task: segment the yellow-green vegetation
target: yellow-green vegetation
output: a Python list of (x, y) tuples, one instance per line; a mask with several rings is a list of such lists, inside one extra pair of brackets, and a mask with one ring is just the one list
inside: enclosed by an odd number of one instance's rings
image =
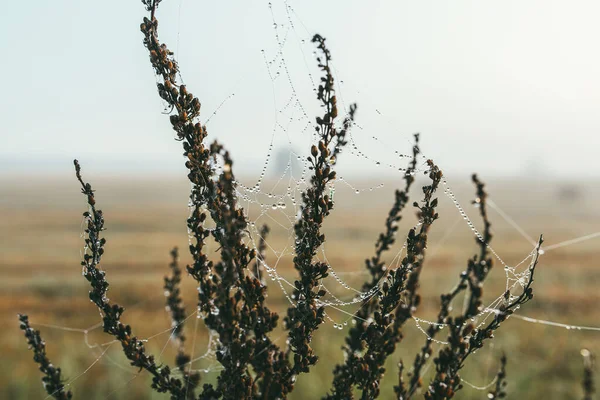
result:
[[(31, 360), (15, 317), (17, 312), (28, 312), (32, 326), (42, 331), (50, 359), (61, 367), (67, 379), (77, 378), (70, 387), (77, 399), (166, 398), (151, 391), (148, 375), (129, 367), (118, 344), (98, 348), (88, 347), (112, 340), (98, 328), (89, 332), (86, 343), (83, 331), (70, 331), (62, 328), (86, 329), (102, 322), (95, 306), (88, 301), (88, 288), (81, 274), (81, 211), (86, 209), (78, 189), (71, 181), (46, 180), (44, 196), (35, 196), (14, 180), (4, 180), (1, 186), (3, 202), (0, 207), (0, 340), (4, 362), (0, 366), (0, 387), (4, 398), (29, 399), (46, 397), (37, 367)], [(169, 251), (175, 244), (185, 249), (188, 239), (185, 229), (187, 185), (184, 180), (143, 182), (94, 179), (107, 221), (105, 236), (109, 239), (103, 265), (111, 284), (109, 297), (126, 307), (123, 321), (133, 326), (140, 338), (154, 337), (146, 344), (149, 352), (172, 364), (177, 346), (167, 343), (171, 321), (166, 311), (162, 277), (168, 273)], [(461, 376), (476, 387), (489, 384), (497, 372), (502, 351), (508, 355), (507, 374), (509, 398), (582, 398), (583, 371), (580, 354), (581, 347), (600, 355), (600, 333), (561, 328), (509, 319), (496, 334), (492, 343), (471, 356)], [(598, 238), (545, 252), (537, 272), (534, 300), (517, 312), (525, 316), (577, 325), (600, 325), (599, 299)], [(600, 221), (596, 193), (587, 190), (579, 203), (561, 203), (556, 195), (561, 184), (548, 181), (539, 192), (531, 189), (529, 182), (492, 182), (487, 183), (491, 199), (531, 236), (543, 231), (547, 246), (596, 231)], [(373, 251), (373, 239), (380, 230), (393, 194), (387, 189), (400, 185), (387, 181), (386, 189), (358, 196), (338, 190), (335, 210), (325, 224), (328, 260), (353, 287), (359, 287), (365, 279), (364, 258)], [(420, 280), (423, 303), (416, 316), (433, 320), (439, 307), (439, 294), (450, 289), (468, 259), (477, 251), (472, 234), (448, 199), (440, 195), (440, 221), (430, 232), (427, 261)], [(320, 360), (313, 373), (300, 375), (290, 398), (303, 399), (324, 395), (331, 385), (333, 365), (343, 360), (342, 345), (345, 330), (337, 330), (328, 322), (315, 333), (312, 344)], [(489, 211), (494, 227), (494, 248), (508, 263), (516, 264), (531, 251), (531, 245), (493, 209)], [(382, 398), (388, 398), (396, 381), (396, 361), (401, 357), (408, 363), (426, 338), (411, 321), (405, 328), (405, 339), (388, 362), (388, 372), (383, 380)], [(504, 271), (499, 267), (491, 271), (483, 297), (491, 301), (505, 286)], [(198, 294), (195, 283), (184, 272), (182, 288), (188, 312), (194, 312)], [(278, 286), (269, 281), (269, 306), (283, 315), (288, 305)], [(202, 373), (203, 383), (216, 379), (219, 365), (213, 358), (197, 360), (193, 368), (210, 370)], [(468, 204), (473, 195), (467, 177), (453, 177), (461, 204)], [(194, 357), (203, 355), (209, 342), (202, 321), (198, 320)], [(285, 230), (273, 223), (269, 241), (275, 249), (285, 247)], [(295, 278), (290, 256), (282, 258), (277, 267), (282, 277)], [(487, 393), (465, 386), (457, 398), (485, 398)], [(196, 319), (192, 317), (186, 325), (187, 347), (190, 352)], [(407, 231), (416, 221), (410, 210), (401, 224), (401, 231)], [(277, 329), (271, 338), (284, 347), (286, 336)], [(340, 285), (333, 285), (330, 289), (341, 296), (349, 294)], [(331, 310), (332, 317), (340, 321), (348, 318)], [(182, 251), (182, 265), (190, 262), (189, 255)], [(344, 310), (353, 312), (353, 305)]]
[[(140, 25), (158, 91), (176, 140), (181, 143), (189, 185), (188, 216), (164, 215), (179, 192), (161, 189), (156, 181), (128, 194), (135, 201), (102, 202), (110, 190), (103, 190), (98, 202), (96, 180), (82, 175), (80, 163), (74, 159), (75, 174), (86, 206), (80, 224), (79, 265), (93, 313), (85, 313), (90, 305), (76, 297), (82, 286), (68, 279), (75, 264), (68, 256), (74, 226), (53, 220), (54, 211), (66, 220), (67, 200), (48, 205), (48, 191), (25, 180), (36, 191), (24, 201), (13, 193), (6, 202), (6, 242), (15, 242), (4, 253), (7, 275), (16, 275), (7, 286), (7, 309), (24, 308), (36, 318), (19, 313), (19, 325), (40, 372), (47, 397), (70, 400), (78, 384), (85, 397), (147, 398), (167, 393), (171, 400), (322, 398), (332, 400), (389, 398), (439, 400), (487, 394), (488, 399), (505, 398), (511, 369), (506, 357), (516, 364), (513, 391), (521, 397), (579, 397), (576, 381), (589, 399), (594, 391), (593, 346), (584, 339), (600, 330), (585, 322), (591, 286), (582, 282), (569, 294), (566, 283), (580, 277), (576, 272), (561, 276), (567, 261), (594, 259), (577, 247), (600, 233), (559, 242), (570, 226), (593, 232), (595, 212), (588, 212), (581, 193), (592, 195), (591, 191), (563, 190), (553, 202), (550, 183), (544, 183), (546, 193), (532, 192), (532, 181), (511, 196), (489, 198), (489, 193), (509, 193), (512, 188), (487, 187), (474, 173), (475, 194), (459, 200), (460, 187), (451, 187), (437, 163), (423, 156), (416, 133), (408, 167), (388, 166), (402, 172), (390, 205), (384, 184), (374, 187), (377, 198), (361, 197), (361, 204), (343, 203), (348, 194), (337, 190), (338, 158), (347, 146), (358, 149), (352, 137), (357, 105), (339, 106), (331, 54), (322, 35), (311, 36), (320, 77), (314, 91), (319, 105), (310, 148), (299, 183), (292, 174), (286, 191), (276, 183), (265, 193), (265, 173), (271, 153), (255, 186), (240, 184), (227, 146), (211, 138), (200, 114), (201, 102), (183, 82), (176, 56), (159, 37), (156, 10), (161, 0), (142, 0), (148, 14)], [(580, 348), (585, 368), (582, 379), (571, 379), (571, 364)], [(5, 386), (13, 399), (32, 386), (10, 378)], [(547, 281), (532, 285), (542, 256)], [(552, 340), (541, 340), (546, 329), (563, 329), (569, 336), (552, 335)], [(115, 251), (106, 252), (109, 225), (114, 228)], [(509, 227), (490, 224), (492, 208)], [(180, 264), (178, 247), (183, 243), (191, 258)], [(545, 377), (557, 375), (551, 382), (536, 383), (541, 368)], [(171, 223), (185, 219), (186, 235)], [(589, 283), (593, 269), (579, 268)], [(171, 322), (163, 329), (164, 324), (161, 302)], [(45, 341), (38, 327), (54, 332)], [(157, 284), (169, 264), (162, 290)], [(555, 239), (546, 245), (540, 231)], [(439, 225), (440, 215), (456, 216)], [(535, 286), (536, 307), (522, 307), (534, 298)], [(58, 352), (51, 355), (49, 343), (56, 343)], [(191, 278), (182, 286), (182, 270)], [(568, 318), (567, 325), (555, 322), (557, 317)], [(468, 214), (480, 216), (481, 228)], [(13, 366), (4, 375), (9, 377), (18, 369)], [(564, 202), (576, 209), (571, 216)], [(385, 219), (377, 211), (389, 209)], [(560, 350), (562, 362), (553, 361)]]

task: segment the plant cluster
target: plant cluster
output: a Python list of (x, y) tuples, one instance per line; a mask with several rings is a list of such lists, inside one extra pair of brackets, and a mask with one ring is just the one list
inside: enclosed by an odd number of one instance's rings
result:
[[(380, 305), (380, 296), (376, 295), (368, 298), (355, 313), (354, 324), (349, 331), (345, 341), (344, 351), (345, 363), (335, 367), (333, 385), (331, 393), (327, 395), (328, 399), (340, 399), (352, 397), (353, 387), (357, 382), (358, 373), (363, 367), (365, 359), (361, 356), (367, 346), (365, 339), (370, 325), (369, 320), (378, 309)], [(420, 153), (418, 145), (420, 135), (416, 134), (412, 160), (404, 175), (405, 185), (404, 190), (396, 190), (394, 202), (385, 221), (385, 232), (380, 234), (375, 245), (375, 253), (373, 257), (365, 260), (365, 265), (371, 276), (371, 280), (363, 284), (362, 293), (372, 293), (378, 291), (380, 282), (385, 277), (388, 270), (383, 257), (384, 252), (390, 249), (395, 244), (398, 224), (402, 217), (401, 213), (409, 201), (408, 193), (415, 179), (414, 175), (416, 170), (417, 158)], [(389, 292), (390, 286), (388, 282), (384, 282), (386, 292)], [(397, 281), (401, 283), (403, 277), (401, 271)], [(396, 282), (396, 272), (393, 273), (392, 279)], [(369, 367), (365, 364), (364, 369)]]
[[(328, 276), (330, 266), (315, 256), (326, 240), (321, 228), (335, 206), (326, 188), (336, 179), (335, 167), (355, 118), (357, 106), (352, 104), (342, 120), (338, 123), (338, 107), (331, 65), (331, 55), (321, 35), (312, 38), (320, 54), (317, 60), (322, 76), (316, 94), (324, 113), (316, 118), (317, 142), (311, 146), (308, 161), (312, 176), (303, 194), (300, 214), (294, 226), (295, 244), (294, 267), (298, 274), (291, 297), (293, 301), (283, 320), (288, 339), (285, 348), (279, 346), (268, 336), (277, 326), (280, 316), (266, 306), (267, 288), (263, 278), (269, 268), (265, 261), (267, 226), (260, 228), (260, 239), (256, 250), (248, 246), (248, 219), (237, 199), (232, 157), (221, 143), (207, 144), (207, 128), (199, 122), (201, 103), (178, 79), (179, 68), (172, 52), (158, 38), (158, 22), (155, 15), (159, 0), (142, 0), (150, 16), (144, 18), (141, 28), (152, 67), (159, 80), (157, 87), (159, 96), (168, 106), (170, 123), (182, 147), (191, 187), (190, 200), (191, 213), (186, 222), (191, 240), (189, 247), (193, 262), (185, 268), (198, 285), (197, 313), (216, 340), (216, 358), (223, 368), (215, 384), (205, 383), (200, 388), (201, 376), (190, 368), (192, 355), (186, 353), (183, 329), (186, 317), (180, 289), (182, 271), (179, 265), (177, 247), (171, 253), (170, 275), (164, 281), (166, 304), (172, 320), (171, 337), (178, 346), (174, 369), (156, 362), (129, 326), (120, 321), (125, 309), (107, 298), (109, 284), (100, 265), (105, 246), (103, 212), (97, 208), (93, 187), (82, 179), (80, 164), (75, 160), (76, 175), (89, 207), (85, 214), (85, 252), (81, 263), (84, 277), (90, 284), (89, 297), (102, 314), (104, 331), (118, 341), (132, 366), (148, 372), (152, 377), (152, 388), (175, 399), (267, 399), (286, 398), (294, 388), (297, 375), (309, 372), (319, 359), (311, 345), (313, 337), (326, 317), (322, 280)], [(385, 262), (385, 254), (396, 242), (402, 213), (409, 203), (409, 192), (414, 183), (420, 154), (419, 136), (415, 135), (412, 158), (404, 174), (404, 188), (395, 192), (393, 204), (384, 222), (385, 229), (376, 240), (374, 255), (364, 261), (371, 278), (362, 287), (365, 295), (343, 346), (345, 361), (335, 367), (332, 386), (325, 399), (352, 399), (358, 390), (361, 399), (373, 399), (379, 396), (387, 358), (392, 355), (403, 338), (403, 325), (411, 319), (420, 304), (419, 281), (425, 262), (429, 230), (438, 218), (436, 193), (443, 181), (443, 173), (431, 159), (426, 161), (424, 170), (429, 182), (421, 188), (423, 198), (412, 203), (420, 222), (407, 233), (404, 257), (396, 269)], [(474, 175), (479, 210), (484, 224), (483, 234), (477, 236), (478, 254), (470, 259), (455, 288), (442, 296), (437, 321), (427, 329), (427, 340), (414, 359), (411, 370), (406, 372), (401, 361), (395, 393), (398, 399), (410, 399), (423, 384), (423, 368), (431, 357), (436, 371), (424, 393), (426, 399), (450, 399), (462, 388), (459, 372), (469, 356), (482, 346), (514, 311), (533, 297), (532, 284), (542, 239), (538, 243), (522, 292), (515, 295), (507, 291), (504, 295), (505, 300), (489, 322), (476, 326), (469, 321), (483, 313), (482, 286), (493, 265), (489, 250), (492, 234), (487, 214), (485, 185)], [(65, 392), (60, 370), (48, 362), (39, 332), (30, 329), (27, 316), (20, 316), (21, 326), (40, 366), (48, 393), (59, 399), (71, 398), (70, 392)], [(444, 327), (448, 329), (448, 344), (433, 357), (432, 342)], [(492, 399), (504, 397), (506, 359), (504, 358)], [(219, 245), (219, 261), (211, 261), (206, 252), (207, 240), (213, 240)], [(463, 311), (453, 316), (452, 304), (461, 293), (467, 299)]]
[(290, 307), (284, 320), (286, 327), (289, 331), (289, 339), (290, 349), (293, 354), (292, 376), (295, 380), (295, 374), (309, 371), (309, 367), (315, 364), (318, 359), (310, 345), (313, 333), (324, 320), (325, 309), (323, 305), (319, 305), (319, 299), (327, 293), (324, 289), (319, 289), (319, 282), (328, 276), (329, 267), (326, 263), (314, 260), (316, 253), (325, 241), (325, 235), (320, 232), (324, 220), (330, 213), (334, 205), (333, 201), (326, 192), (327, 184), (336, 178), (336, 173), (333, 169), (336, 161), (336, 155), (345, 143), (344, 138), (354, 119), (356, 107), (351, 105), (348, 117), (344, 120), (343, 126), (339, 131), (334, 124), (338, 113), (336, 97), (334, 91), (334, 81), (329, 64), (332, 57), (325, 45), (325, 39), (319, 35), (315, 35), (311, 41), (316, 42), (323, 55), (317, 58), (320, 68), (324, 74), (318, 89), (318, 99), (325, 110), (323, 116), (316, 118), (316, 130), (320, 137), (318, 145), (312, 145), (308, 161), (313, 172), (308, 189), (302, 193), (301, 215), (294, 227), (296, 242), (294, 265), (300, 276), (294, 283), (295, 289), (292, 296), (296, 303)]

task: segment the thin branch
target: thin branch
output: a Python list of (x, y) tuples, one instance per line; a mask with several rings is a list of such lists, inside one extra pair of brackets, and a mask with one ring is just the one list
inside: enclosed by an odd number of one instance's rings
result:
[(324, 306), (318, 304), (318, 300), (326, 294), (326, 290), (319, 290), (319, 282), (328, 276), (328, 266), (325, 262), (313, 261), (318, 249), (325, 241), (325, 235), (320, 232), (324, 220), (330, 213), (334, 206), (333, 202), (325, 192), (328, 184), (336, 178), (336, 173), (333, 169), (336, 161), (335, 155), (339, 152), (339, 148), (345, 144), (344, 138), (354, 119), (356, 106), (352, 105), (340, 131), (335, 126), (335, 120), (338, 115), (337, 102), (334, 89), (334, 80), (330, 67), (331, 55), (325, 44), (325, 39), (317, 33), (312, 40), (316, 44), (321, 54), (317, 59), (320, 68), (324, 75), (317, 91), (317, 97), (325, 111), (322, 117), (316, 117), (316, 130), (320, 137), (318, 144), (311, 147), (311, 154), (308, 158), (310, 165), (309, 169), (313, 171), (309, 186), (302, 194), (303, 203), (300, 216), (294, 227), (296, 239), (294, 266), (301, 276), (294, 283), (293, 297), (297, 302), (288, 308), (284, 323), (289, 332), (289, 344), (293, 357), (293, 366), (288, 378), (288, 386), (293, 386), (297, 374), (308, 372), (310, 367), (317, 363), (318, 358), (311, 347), (312, 334), (324, 320)]
[(72, 398), (72, 393), (69, 391), (65, 391), (65, 385), (61, 375), (61, 369), (54, 366), (47, 357), (45, 341), (41, 337), (40, 332), (30, 327), (28, 316), (23, 314), (18, 314), (20, 325), (20, 329), (23, 330), (29, 347), (34, 353), (34, 361), (39, 364), (39, 368), (43, 375), (42, 380), (44, 388), (48, 394), (58, 400), (68, 400)]
[(81, 169), (78, 161), (74, 160), (76, 176), (82, 187), (82, 192), (86, 197), (89, 208), (83, 215), (87, 224), (85, 231), (85, 252), (81, 263), (83, 270), (83, 275), (90, 284), (92, 290), (89, 293), (90, 300), (98, 307), (102, 314), (104, 331), (114, 337), (121, 343), (124, 353), (131, 365), (147, 371), (152, 375), (152, 388), (161, 393), (170, 393), (173, 400), (185, 399), (185, 392), (181, 381), (171, 375), (170, 367), (156, 364), (154, 356), (147, 354), (143, 342), (133, 335), (130, 325), (125, 325), (120, 321), (124, 308), (117, 304), (111, 303), (107, 296), (109, 284), (105, 276), (105, 272), (99, 268), (106, 241), (101, 235), (104, 229), (104, 217), (102, 211), (96, 208), (96, 201), (94, 195), (94, 191), (89, 183), (84, 182), (81, 175)]
[(185, 391), (188, 400), (195, 398), (194, 391), (200, 380), (200, 375), (186, 370), (186, 366), (191, 361), (191, 356), (185, 352), (185, 342), (186, 338), (183, 331), (186, 314), (181, 295), (180, 285), (181, 281), (181, 270), (178, 263), (179, 259), (178, 247), (176, 247), (171, 250), (172, 261), (169, 266), (171, 270), (171, 276), (164, 276), (164, 287), (166, 299), (166, 308), (171, 317), (172, 323), (172, 330), (171, 337), (175, 342), (177, 346), (177, 353), (175, 361), (177, 367), (183, 374), (183, 379), (185, 383)]

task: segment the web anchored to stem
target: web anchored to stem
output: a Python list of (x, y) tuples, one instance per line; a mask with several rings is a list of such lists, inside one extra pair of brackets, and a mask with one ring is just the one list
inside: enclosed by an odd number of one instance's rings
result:
[[(90, 285), (89, 298), (100, 311), (102, 322), (86, 329), (37, 324), (81, 334), (96, 359), (84, 372), (69, 381), (63, 381), (61, 371), (50, 364), (39, 332), (32, 329), (26, 316), (20, 316), (22, 328), (44, 376), (43, 380), (48, 396), (62, 399), (72, 397), (67, 388), (100, 361), (106, 361), (111, 367), (132, 370), (111, 359), (107, 351), (118, 342), (130, 364), (137, 369), (125, 386), (144, 371), (152, 376), (152, 388), (175, 399), (258, 399), (287, 398), (295, 388), (298, 374), (310, 372), (319, 359), (312, 342), (322, 324), (330, 323), (340, 331), (351, 322), (343, 348), (344, 360), (335, 366), (333, 382), (326, 399), (348, 399), (358, 392), (363, 400), (380, 396), (386, 362), (403, 340), (405, 324), (412, 320), (424, 335), (424, 343), (408, 368), (400, 361), (395, 388), (397, 399), (410, 399), (422, 388), (427, 399), (451, 399), (465, 384), (481, 391), (496, 385), (489, 395), (499, 398), (505, 393), (506, 359), (502, 358), (499, 376), (485, 387), (467, 383), (459, 374), (470, 356), (487, 343), (505, 320), (513, 316), (524, 321), (577, 329), (600, 330), (594, 327), (576, 326), (522, 316), (514, 313), (533, 297), (533, 277), (541, 253), (595, 237), (597, 233), (547, 247), (533, 240), (489, 198), (483, 183), (474, 175), (477, 208), (484, 225), (479, 231), (457, 198), (439, 167), (422, 155), (417, 134), (407, 155), (384, 144), (393, 159), (385, 161), (361, 148), (355, 130), (365, 130), (356, 121), (356, 105), (345, 106), (340, 82), (334, 80), (334, 63), (323, 36), (311, 34), (320, 78), (307, 74), (320, 111), (314, 121), (309, 117), (310, 107), (301, 100), (300, 84), (296, 86), (284, 50), (296, 42), (304, 55), (304, 36), (295, 29), (304, 25), (289, 4), (284, 2), (286, 23), (278, 23), (273, 5), (269, 3), (277, 49), (272, 57), (263, 51), (266, 69), (274, 88), (282, 81), (289, 93), (283, 102), (276, 102), (276, 118), (263, 170), (253, 186), (235, 179), (231, 154), (219, 142), (208, 143), (206, 124), (216, 113), (200, 123), (200, 102), (182, 82), (179, 67), (173, 53), (159, 40), (156, 13), (159, 0), (143, 0), (149, 14), (140, 26), (157, 81), (158, 92), (177, 138), (181, 142), (191, 188), (187, 225), (192, 263), (184, 268), (197, 283), (198, 295), (195, 311), (187, 313), (181, 294), (182, 271), (177, 248), (171, 254), (170, 274), (164, 282), (167, 310), (172, 320), (170, 328), (144, 339), (135, 336), (131, 327), (120, 321), (125, 309), (107, 298), (109, 283), (100, 263), (105, 250), (104, 215), (97, 207), (93, 187), (82, 179), (79, 163), (75, 161), (76, 174), (86, 201), (82, 274)], [(336, 184), (359, 195), (383, 188), (383, 182), (363, 189), (339, 175), (339, 161), (346, 157), (393, 171), (404, 186), (395, 192), (373, 252), (365, 261), (365, 268), (355, 273), (329, 261), (325, 246), (324, 224), (336, 205)], [(441, 201), (450, 201), (475, 238), (479, 253), (469, 259), (454, 288), (441, 296), (437, 317), (433, 322), (416, 316), (421, 303), (420, 280), (431, 245), (430, 237)], [(534, 247), (520, 262), (512, 266), (491, 246), (492, 234), (487, 205), (508, 221)], [(270, 188), (266, 177), (276, 140), (282, 137), (290, 144), (289, 158)], [(506, 277), (506, 289), (485, 305), (481, 287), (496, 263), (501, 265)], [(285, 334), (272, 338), (280, 316), (266, 305), (267, 283), (289, 302), (284, 321)], [(410, 192), (422, 173), (428, 182), (420, 187), (422, 196), (412, 203), (418, 221), (403, 237), (399, 224), (410, 201)], [(209, 332), (207, 349), (196, 355), (197, 330), (201, 320)], [(150, 355), (145, 343), (166, 333), (170, 333), (158, 356)], [(100, 327), (113, 338), (104, 344), (89, 344), (88, 333)], [(170, 341), (177, 349), (174, 369), (161, 363), (161, 358)], [(278, 249), (265, 222), (283, 231), (285, 244)], [(287, 257), (292, 259), (295, 277), (285, 277), (278, 266)], [(355, 288), (346, 277), (364, 274), (369, 279)], [(218, 260), (208, 257), (208, 240), (218, 244)], [(191, 319), (194, 323), (194, 336), (186, 338), (183, 327)], [(201, 370), (192, 366), (201, 359), (216, 363)], [(218, 372), (216, 380), (199, 385), (208, 373)], [(308, 143), (301, 152), (291, 146), (298, 139)], [(462, 310), (454, 310), (458, 297), (464, 299)], [(443, 189), (444, 197), (435, 197)]]

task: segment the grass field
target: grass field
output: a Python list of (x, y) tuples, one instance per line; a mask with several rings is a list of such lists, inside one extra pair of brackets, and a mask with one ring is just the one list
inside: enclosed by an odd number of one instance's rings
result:
[[(45, 399), (40, 377), (17, 323), (16, 312), (27, 313), (46, 340), (50, 359), (61, 367), (72, 385), (76, 398), (95, 399), (167, 398), (150, 391), (148, 375), (129, 368), (117, 345), (93, 347), (111, 340), (98, 329), (90, 331), (86, 342), (83, 330), (101, 321), (97, 311), (87, 298), (87, 287), (79, 266), (82, 241), (81, 213), (86, 209), (75, 180), (3, 178), (0, 188), (0, 343), (3, 359), (0, 365), (0, 397), (14, 399)], [(149, 350), (171, 364), (175, 349), (168, 343), (170, 320), (164, 309), (162, 278), (167, 271), (170, 249), (176, 245), (182, 248), (182, 263), (189, 262), (185, 224), (188, 184), (182, 179), (105, 179), (88, 176), (97, 191), (97, 200), (105, 213), (107, 246), (103, 265), (111, 286), (108, 296), (126, 307), (123, 321), (132, 325), (135, 333), (143, 339), (164, 331), (147, 342)], [(582, 370), (580, 350), (583, 346), (600, 355), (600, 332), (573, 330), (510, 319), (499, 330), (494, 341), (472, 357), (462, 377), (474, 386), (484, 386), (493, 380), (502, 351), (508, 355), (509, 398), (580, 399)], [(600, 230), (600, 194), (589, 188), (599, 187), (589, 182), (578, 184), (573, 191), (554, 181), (489, 181), (488, 190), (493, 201), (533, 239), (543, 232), (547, 246)], [(520, 315), (576, 325), (600, 326), (599, 300), (600, 266), (600, 237), (548, 251), (541, 258), (534, 287), (535, 299), (519, 310)], [(356, 196), (341, 189), (336, 194), (336, 208), (325, 224), (327, 258), (341, 277), (358, 289), (364, 279), (363, 260), (370, 255), (391, 201), (393, 184), (389, 181), (383, 189)], [(449, 200), (441, 192), (440, 220), (432, 229), (421, 287), (424, 302), (416, 316), (433, 319), (437, 309), (439, 294), (452, 288), (469, 257), (476, 252), (474, 237)], [(313, 341), (321, 359), (313, 373), (299, 377), (292, 399), (312, 399), (324, 394), (331, 384), (333, 364), (342, 360), (341, 345), (345, 334), (328, 323), (320, 327)], [(510, 266), (520, 262), (533, 247), (498, 211), (490, 210), (494, 233), (493, 247)], [(388, 364), (383, 399), (396, 381), (396, 363), (401, 357), (408, 365), (426, 338), (411, 321), (406, 328), (406, 337)], [(467, 175), (451, 179), (460, 201), (477, 224), (476, 210), (469, 205), (473, 194)], [(192, 316), (186, 326), (186, 333), (192, 337), (196, 323), (195, 358), (207, 350), (207, 333), (201, 322)], [(504, 270), (497, 262), (484, 292), (490, 301), (502, 293), (505, 283)], [(278, 285), (269, 282), (269, 305), (282, 314), (287, 306)], [(274, 249), (283, 249), (288, 241), (287, 232), (272, 220), (273, 233), (268, 241)], [(193, 367), (208, 370), (201, 379), (212, 382), (219, 373), (215, 359), (200, 359)], [(188, 313), (194, 310), (196, 289), (191, 278), (183, 280)], [(282, 257), (277, 267), (283, 277), (294, 279), (290, 255)], [(460, 399), (483, 399), (487, 393), (467, 386), (456, 397)], [(333, 280), (328, 288), (345, 299), (353, 296)], [(415, 220), (411, 209), (401, 224), (405, 233)], [(340, 323), (349, 317), (332, 309), (330, 313)], [(279, 330), (272, 335), (284, 347), (285, 336)], [(273, 262), (273, 252), (267, 255)]]

